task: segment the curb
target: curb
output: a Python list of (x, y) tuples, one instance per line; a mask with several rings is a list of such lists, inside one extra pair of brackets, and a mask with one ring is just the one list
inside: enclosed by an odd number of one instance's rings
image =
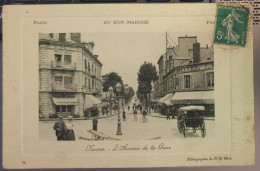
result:
[[(154, 116), (149, 114), (147, 116), (153, 117), (164, 118), (168, 118), (165, 116)], [(216, 121), (215, 120), (215, 118), (204, 118), (204, 120)]]
[[(110, 115), (111, 114), (107, 115), (98, 117), (97, 119), (101, 119), (111, 117), (118, 115), (118, 113), (114, 114)], [(73, 118), (73, 120), (91, 120), (95, 117), (91, 117), (89, 118)], [(39, 121), (55, 121), (59, 118), (55, 118), (53, 119), (39, 119)], [(68, 120), (68, 118), (63, 118), (63, 120)]]
[(152, 117), (165, 118), (167, 117), (165, 116), (155, 116), (148, 114), (148, 116)]

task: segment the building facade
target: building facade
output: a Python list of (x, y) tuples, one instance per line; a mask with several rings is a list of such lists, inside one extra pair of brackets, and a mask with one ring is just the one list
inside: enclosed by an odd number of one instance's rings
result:
[(97, 55), (93, 54), (94, 42), (81, 42), (81, 33), (51, 33), (49, 34), (40, 34), (39, 37), (39, 107), (40, 115), (45, 118), (55, 115), (67, 117), (71, 115), (75, 117), (83, 117), (86, 109), (86, 95), (93, 95), (101, 98), (102, 86), (102, 77), (101, 79), (102, 64), (99, 60)]
[(178, 109), (180, 107), (186, 105), (201, 105), (205, 106), (206, 115), (214, 116), (214, 50), (213, 46), (209, 47), (207, 44), (205, 47), (201, 47), (198, 41), (196, 36), (187, 36), (183, 37), (178, 37), (178, 45), (175, 47), (167, 48), (166, 54), (162, 55), (158, 61), (159, 69), (159, 79), (155, 83), (155, 94), (156, 98), (163, 97), (172, 92), (173, 96), (171, 99), (171, 102), (174, 107)]

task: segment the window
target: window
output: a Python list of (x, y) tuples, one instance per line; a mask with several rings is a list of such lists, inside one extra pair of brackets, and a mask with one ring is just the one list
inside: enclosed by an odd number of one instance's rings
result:
[(66, 33), (59, 33), (59, 41), (65, 41), (66, 35)]
[(64, 64), (67, 65), (71, 65), (71, 55), (64, 55)]
[(62, 112), (66, 112), (66, 106), (62, 106)]
[(90, 88), (91, 87), (90, 80), (89, 78), (88, 80), (88, 87)]
[(59, 113), (60, 111), (60, 106), (58, 104), (56, 107), (56, 113)]
[(87, 63), (86, 58), (84, 61), (85, 71), (87, 71)]
[(68, 107), (68, 112), (72, 112), (73, 107), (74, 106), (70, 105)]
[(87, 78), (85, 78), (85, 87), (87, 87)]
[(61, 76), (55, 76), (55, 84), (58, 85), (62, 85), (63, 77)]
[(190, 75), (185, 75), (184, 78), (184, 82), (185, 88), (190, 88)]
[(72, 88), (72, 77), (64, 77), (64, 87), (67, 88)]
[(55, 61), (57, 66), (61, 66), (61, 63), (62, 55), (58, 54), (55, 54)]
[(90, 62), (88, 62), (88, 71), (89, 73), (91, 68), (90, 67)]
[(206, 74), (207, 80), (207, 87), (214, 87), (214, 72), (211, 72)]
[(176, 86), (179, 85), (179, 78), (175, 78), (175, 84)]

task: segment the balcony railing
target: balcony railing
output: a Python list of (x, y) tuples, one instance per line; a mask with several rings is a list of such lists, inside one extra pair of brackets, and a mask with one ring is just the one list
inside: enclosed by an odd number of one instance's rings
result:
[(73, 84), (75, 85), (69, 85), (71, 86), (65, 85), (53, 85), (53, 91), (57, 91), (72, 92), (77, 91), (77, 85)]
[(76, 70), (77, 66), (77, 64), (75, 63), (71, 63), (67, 64), (63, 62), (59, 62), (51, 61), (51, 68), (56, 69), (71, 69)]

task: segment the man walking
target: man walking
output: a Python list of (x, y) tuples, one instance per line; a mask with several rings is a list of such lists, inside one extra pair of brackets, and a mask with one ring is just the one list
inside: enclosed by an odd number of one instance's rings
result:
[(137, 121), (137, 111), (135, 109), (134, 114), (134, 121)]
[(65, 134), (66, 127), (64, 121), (63, 122), (63, 118), (64, 117), (60, 116), (58, 121), (56, 122), (55, 123), (53, 129), (56, 131), (57, 141), (61, 141), (66, 139)]
[(142, 117), (143, 122), (147, 122), (147, 117), (146, 119), (147, 112), (145, 108), (143, 112), (142, 115), (143, 113), (143, 119)]
[(93, 125), (93, 131), (97, 131), (98, 122), (97, 117), (98, 116), (95, 116), (92, 121)]

